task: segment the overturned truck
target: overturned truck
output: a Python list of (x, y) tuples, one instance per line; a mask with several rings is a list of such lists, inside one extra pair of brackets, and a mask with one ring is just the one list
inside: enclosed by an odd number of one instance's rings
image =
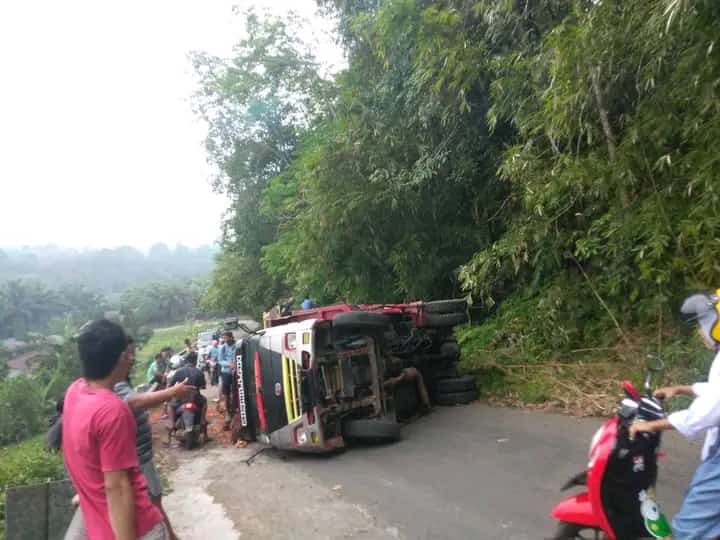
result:
[(474, 377), (458, 374), (459, 346), (453, 336), (453, 326), (467, 321), (466, 300), (444, 300), (432, 302), (360, 305), (339, 304), (292, 312), (286, 315), (265, 319), (263, 329), (238, 340), (235, 367), (233, 437), (248, 440), (258, 439), (279, 448), (321, 453), (341, 448), (351, 441), (382, 442), (400, 438), (400, 422), (423, 412), (429, 398), (435, 405), (467, 404), (477, 396)]

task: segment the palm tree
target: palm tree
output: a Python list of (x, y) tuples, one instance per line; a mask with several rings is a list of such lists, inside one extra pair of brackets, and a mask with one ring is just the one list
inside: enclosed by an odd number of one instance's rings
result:
[(0, 336), (5, 337), (13, 336), (18, 337), (24, 336), (30, 331), (44, 327), (53, 316), (61, 314), (68, 308), (60, 299), (56, 292), (52, 291), (40, 282), (22, 279), (6, 281), (0, 288)]

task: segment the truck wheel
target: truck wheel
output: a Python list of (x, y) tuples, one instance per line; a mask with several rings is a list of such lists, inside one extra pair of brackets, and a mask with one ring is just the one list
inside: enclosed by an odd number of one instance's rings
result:
[(446, 328), (455, 326), (467, 322), (468, 318), (466, 313), (462, 312), (463, 313), (446, 313), (448, 314), (430, 313), (426, 314), (424, 318), (424, 327)]
[(477, 391), (473, 389), (460, 392), (456, 392), (434, 393), (434, 400), (438, 405), (449, 406), (469, 403), (473, 401), (477, 398)]
[(476, 391), (476, 381), (474, 376), (470, 375), (465, 375), (463, 376), (436, 380), (435, 385), (435, 391), (440, 394), (472, 391)]
[(379, 444), (397, 441), (400, 439), (401, 425), (392, 421), (376, 419), (355, 419), (344, 421), (342, 428), (343, 437), (350, 440), (374, 444)]
[(337, 328), (364, 329), (369, 329), (384, 332), (389, 330), (390, 322), (389, 318), (382, 313), (378, 313), (359, 311), (353, 312), (345, 312), (337, 314), (332, 321), (333, 327)]
[(440, 346), (440, 354), (444, 357), (448, 359), (455, 360), (460, 356), (460, 347), (457, 341), (444, 341)]
[(436, 382), (439, 380), (449, 378), (454, 378), (459, 376), (457, 365), (454, 363), (447, 367), (432, 369), (432, 377)]
[(465, 312), (467, 309), (467, 300), (463, 298), (464, 299), (454, 299), (434, 301), (424, 303), (423, 308), (427, 313), (445, 314), (450, 313)]

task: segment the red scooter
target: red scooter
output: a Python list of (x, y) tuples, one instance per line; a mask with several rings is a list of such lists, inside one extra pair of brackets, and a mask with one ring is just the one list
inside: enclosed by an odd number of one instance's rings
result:
[(665, 413), (661, 402), (652, 397), (652, 374), (661, 370), (664, 365), (660, 359), (649, 358), (648, 373), (645, 383), (645, 396), (641, 396), (632, 384), (626, 381), (622, 383), (626, 398), (622, 400), (616, 417), (606, 422), (596, 433), (591, 442), (587, 469), (571, 479), (563, 486), (563, 490), (576, 486), (585, 486), (586, 490), (561, 501), (551, 512), (552, 517), (558, 521), (558, 528), (552, 540), (588, 539), (635, 540), (650, 538), (670, 538), (671, 532), (668, 523), (655, 501), (654, 490), (657, 477), (657, 463), (661, 438), (660, 433), (641, 433), (633, 440), (629, 440), (629, 427), (634, 420), (647, 421), (665, 418)]

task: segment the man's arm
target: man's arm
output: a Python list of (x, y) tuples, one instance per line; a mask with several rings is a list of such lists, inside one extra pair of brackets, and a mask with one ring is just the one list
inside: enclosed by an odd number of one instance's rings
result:
[(141, 393), (133, 392), (126, 400), (131, 409), (135, 410), (148, 409), (161, 404), (174, 398), (184, 399), (190, 396), (196, 389), (196, 387), (188, 384), (188, 380), (186, 377), (184, 381), (178, 382), (172, 386), (163, 390), (152, 392), (145, 392)]
[(100, 466), (104, 476), (104, 486), (112, 529), (117, 540), (133, 540), (135, 533), (135, 496), (131, 484), (129, 471), (139, 465), (135, 443), (136, 439), (136, 424), (129, 407), (118, 399), (107, 403), (98, 412), (94, 422), (99, 445)]
[(651, 421), (634, 421), (631, 425), (629, 431), (629, 436), (630, 440), (634, 440), (637, 433), (646, 432), (656, 432), (670, 430), (674, 429), (675, 427), (667, 418), (659, 420)]
[[(671, 399), (678, 395), (685, 395), (693, 397), (700, 394), (702, 389), (699, 385), (696, 390), (696, 384), (692, 386), (675, 386), (658, 388), (654, 393), (654, 397), (661, 399)], [(700, 384), (706, 384), (705, 382)]]
[(104, 472), (104, 481), (105, 493), (107, 498), (110, 521), (113, 532), (116, 540), (135, 540), (135, 501), (134, 492), (131, 483), (129, 474), (127, 470), (116, 471)]

